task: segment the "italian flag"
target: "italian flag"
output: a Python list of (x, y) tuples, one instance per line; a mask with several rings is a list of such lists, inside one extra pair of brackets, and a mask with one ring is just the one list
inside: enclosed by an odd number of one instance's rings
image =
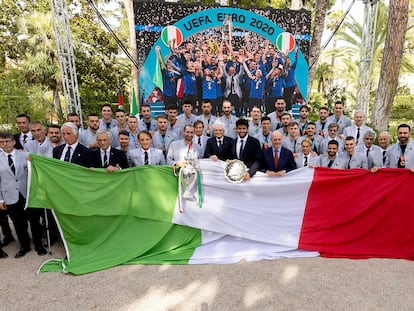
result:
[(165, 27), (164, 27), (161, 32), (161, 39), (164, 44), (168, 47), (169, 47), (169, 41), (175, 39), (175, 46), (173, 47), (178, 47), (182, 44), (183, 40), (183, 35), (180, 29), (175, 26), (170, 25)]
[[(228, 183), (223, 174), (224, 162), (200, 161), (202, 193), (203, 197), (202, 208), (194, 201), (188, 200), (178, 201), (178, 181), (171, 166), (143, 166), (110, 173), (100, 169), (90, 170), (67, 162), (31, 155), (32, 159), (29, 166), (29, 185), (28, 208), (53, 208), (65, 246), (67, 257), (43, 265), (42, 271), (63, 271), (75, 274), (83, 274), (122, 264), (189, 264), (234, 263), (244, 259), (248, 261), (289, 257), (307, 257), (316, 256), (358, 258), (380, 257), (414, 259), (414, 204), (409, 195), (414, 186), (414, 175), (405, 169), (383, 169), (375, 173), (359, 169), (350, 170), (318, 169), (303, 168), (293, 171), (282, 177), (271, 177), (258, 173), (249, 181), (238, 184)], [(179, 213), (179, 203), (184, 211)]]
[(294, 49), (295, 45), (295, 41), (294, 37), (291, 33), (287, 32), (281, 32), (283, 33), (279, 34), (276, 40), (276, 45), (277, 49), (283, 53), (288, 52), (288, 53), (292, 51)]

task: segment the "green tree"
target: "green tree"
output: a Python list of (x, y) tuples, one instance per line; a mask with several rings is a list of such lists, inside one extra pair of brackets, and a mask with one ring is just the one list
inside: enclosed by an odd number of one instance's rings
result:
[[(362, 25), (352, 17), (348, 17), (343, 26), (336, 36), (338, 42), (342, 42), (338, 48), (328, 50), (326, 55), (335, 55), (336, 62), (335, 75), (337, 80), (342, 80), (346, 87), (348, 100), (354, 100), (357, 87), (358, 68), (359, 60), (359, 55), (361, 47), (362, 31)], [(374, 40), (374, 53), (371, 77), (371, 90), (372, 98), (374, 98), (376, 91), (375, 85), (377, 84), (380, 76), (380, 66), (383, 55), (387, 30), (388, 10), (384, 3), (380, 2), (378, 10), (376, 32)], [(398, 70), (407, 71), (413, 70), (412, 59), (408, 53), (403, 56), (403, 60)]]
[(19, 34), (25, 38), (21, 40), (26, 48), (26, 56), (22, 63), (22, 70), (24, 70), (27, 81), (32, 84), (37, 84), (46, 87), (46, 90), (51, 90), (53, 95), (53, 101), (54, 109), (58, 117), (62, 118), (62, 113), (61, 102), (59, 92), (59, 88), (60, 84), (58, 63), (55, 50), (54, 33), (51, 10), (46, 12), (35, 11), (19, 19)]

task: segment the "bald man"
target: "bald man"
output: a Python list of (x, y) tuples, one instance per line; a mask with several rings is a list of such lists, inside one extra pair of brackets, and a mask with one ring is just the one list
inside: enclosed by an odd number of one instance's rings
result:
[(296, 165), (293, 154), (290, 150), (282, 146), (282, 142), (283, 136), (279, 131), (273, 131), (271, 137), (272, 148), (262, 149), (262, 155), (261, 166), (263, 171), (265, 171), (268, 176), (281, 176), (292, 170), (296, 169)]

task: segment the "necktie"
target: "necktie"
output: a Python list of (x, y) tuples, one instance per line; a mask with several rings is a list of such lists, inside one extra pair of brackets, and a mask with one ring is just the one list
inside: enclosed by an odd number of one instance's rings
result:
[(231, 79), (231, 94), (235, 94), (234, 76), (232, 76)]
[(360, 129), (358, 126), (357, 130), (356, 143), (357, 145), (360, 137)]
[(328, 166), (326, 167), (331, 168), (334, 162), (334, 160), (329, 160)]
[(218, 149), (219, 153), (223, 152), (222, 151), (222, 146), (223, 148), (222, 144), (222, 140), (221, 139), (219, 140)]
[(276, 170), (278, 166), (278, 151), (276, 148), (274, 156), (274, 164)]
[(239, 159), (243, 158), (242, 157), (243, 149), (244, 140), (242, 138), (241, 141), (239, 152)]
[(71, 147), (69, 146), (68, 145), (67, 150), (64, 157), (64, 161), (69, 162), (70, 162), (71, 156)]
[(105, 168), (109, 167), (108, 166), (108, 161), (107, 152), (108, 151), (104, 150), (103, 166)]
[(382, 153), (383, 157), (382, 156), (383, 164), (385, 164), (386, 160), (386, 153), (385, 149)]
[(304, 166), (306, 166), (304, 167), (308, 166), (308, 156), (305, 156)]
[(149, 163), (148, 152), (146, 151), (144, 151), (144, 165), (149, 165)]
[(368, 158), (370, 150), (369, 147), (366, 152), (366, 154), (367, 158)]
[(198, 144), (201, 148), (201, 137), (198, 137)]
[(23, 136), (23, 144), (26, 144), (28, 136), (25, 134)]
[(8, 163), (10, 168), (14, 175), (15, 175), (15, 166), (13, 161), (12, 156), (10, 153), (8, 156)]
[(350, 164), (352, 159), (352, 155), (349, 155), (349, 159), (347, 168), (350, 169)]

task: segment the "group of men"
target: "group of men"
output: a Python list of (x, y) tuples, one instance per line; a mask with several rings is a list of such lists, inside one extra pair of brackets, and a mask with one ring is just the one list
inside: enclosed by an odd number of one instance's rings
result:
[[(298, 49), (292, 62), (287, 53), (282, 55), (268, 40), (262, 44), (254, 43), (251, 36), (245, 36), (243, 42), (239, 42), (238, 47), (234, 46), (231, 40), (220, 40), (220, 45), (213, 49), (205, 45), (200, 45), (189, 41), (177, 48), (174, 41), (169, 42), (170, 50), (169, 55), (163, 57), (160, 46), (156, 46), (156, 54), (161, 67), (163, 86), (162, 96), (165, 105), (177, 104), (178, 98), (186, 98), (198, 107), (202, 100), (208, 100), (212, 102), (214, 114), (222, 112), (221, 107), (224, 99), (229, 100), (234, 107), (236, 116), (247, 115), (251, 112), (253, 105), (263, 106), (267, 114), (274, 110), (273, 104), (276, 97), (284, 96), (290, 111), (296, 84), (295, 79), (295, 72), (298, 59)], [(153, 92), (158, 92), (156, 87)], [(182, 85), (182, 93), (179, 86)]]
[[(276, 111), (264, 116), (259, 106), (252, 106), (251, 120), (239, 119), (232, 114), (232, 103), (224, 99), (222, 106), (223, 116), (215, 117), (212, 113), (212, 103), (208, 100), (202, 101), (202, 115), (196, 116), (192, 113), (193, 106), (191, 101), (183, 101), (183, 113), (179, 115), (177, 105), (166, 106), (166, 114), (158, 116), (156, 120), (152, 119), (150, 105), (141, 106), (141, 118), (126, 115), (123, 110), (116, 110), (114, 120), (111, 105), (101, 106), (101, 118), (95, 114), (87, 115), (86, 130), (81, 125), (79, 116), (74, 113), (68, 114), (66, 123), (61, 126), (51, 124), (47, 129), (41, 122), (33, 121), (23, 113), (15, 118), (20, 132), (15, 135), (0, 132), (0, 223), (3, 235), (2, 246), (6, 246), (15, 240), (9, 225), (8, 216), (12, 220), (20, 246), (15, 258), (22, 257), (31, 250), (28, 229), (29, 222), (34, 246), (38, 255), (46, 254), (42, 241), (42, 224), (48, 215), (38, 209), (24, 209), (27, 192), (27, 160), (30, 152), (91, 168), (103, 168), (110, 172), (140, 165), (186, 165), (185, 159), (190, 152), (198, 157), (224, 161), (237, 159), (245, 163), (248, 169), (242, 180), (248, 180), (261, 170), (269, 176), (282, 176), (294, 169), (304, 167), (323, 167), (343, 169), (362, 168), (373, 172), (383, 167), (407, 168), (414, 172), (414, 144), (410, 137), (410, 126), (402, 123), (397, 130), (398, 143), (390, 146), (390, 134), (382, 131), (378, 136), (378, 145), (374, 144), (376, 133), (365, 124), (365, 114), (361, 111), (354, 112), (354, 122), (344, 114), (344, 103), (336, 102), (331, 117), (327, 107), (319, 108), (319, 119), (314, 122), (309, 120), (309, 107), (303, 105), (300, 110), (300, 118), (294, 120), (286, 110), (286, 103), (283, 97), (277, 97), (274, 104)], [(8, 257), (6, 253), (0, 248), (0, 258)], [(52, 232), (52, 238), (56, 238), (57, 232)]]

